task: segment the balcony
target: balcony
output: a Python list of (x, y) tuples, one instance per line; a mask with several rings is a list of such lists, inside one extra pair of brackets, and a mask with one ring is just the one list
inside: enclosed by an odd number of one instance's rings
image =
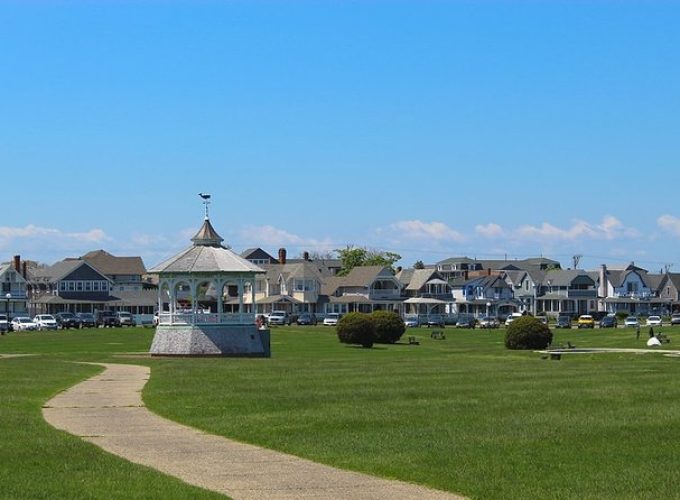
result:
[(374, 300), (398, 300), (401, 296), (400, 290), (396, 289), (371, 289), (369, 295), (369, 299)]

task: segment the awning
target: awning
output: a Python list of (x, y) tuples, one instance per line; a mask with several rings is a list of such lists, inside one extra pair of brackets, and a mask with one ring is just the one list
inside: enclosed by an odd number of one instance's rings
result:
[(434, 278), (426, 282), (426, 285), (448, 285), (448, 282), (438, 278)]
[(438, 299), (432, 298), (413, 297), (404, 301), (405, 304), (445, 304), (454, 303), (453, 299), (449, 302)]

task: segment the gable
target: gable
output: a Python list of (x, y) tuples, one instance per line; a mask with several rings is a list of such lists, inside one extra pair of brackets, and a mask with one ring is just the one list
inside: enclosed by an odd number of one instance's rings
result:
[(82, 261), (82, 264), (71, 271), (61, 278), (60, 281), (71, 281), (75, 280), (82, 281), (86, 280), (89, 281), (100, 281), (104, 280), (108, 281), (108, 278), (104, 275), (96, 270), (87, 263)]

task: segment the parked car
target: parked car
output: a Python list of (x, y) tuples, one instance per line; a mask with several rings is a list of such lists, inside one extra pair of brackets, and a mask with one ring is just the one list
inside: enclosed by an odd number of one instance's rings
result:
[(456, 328), (466, 328), (475, 329), (477, 321), (475, 317), (471, 314), (459, 314), (458, 320), (456, 324)]
[(507, 327), (508, 326), (515, 320), (522, 317), (522, 313), (514, 312), (508, 315), (505, 321), (505, 326)]
[(565, 328), (569, 329), (572, 327), (572, 323), (571, 316), (567, 315), (560, 315), (557, 319), (555, 326), (555, 328)]
[(489, 329), (494, 329), (499, 327), (500, 323), (498, 319), (494, 316), (484, 316), (479, 320), (479, 324), (480, 328)]
[(115, 316), (116, 326), (123, 327), (130, 327), (135, 326), (135, 322), (130, 312), (122, 311), (118, 311), (113, 315)]
[(55, 316), (57, 323), (61, 329), (74, 328), (81, 328), (81, 323), (77, 316), (73, 313), (69, 312), (59, 312)]
[(656, 315), (653, 315), (648, 317), (646, 322), (646, 326), (653, 327), (658, 327), (662, 326), (662, 321), (661, 317)]
[(640, 325), (639, 321), (637, 317), (633, 315), (626, 317), (624, 324), (625, 327), (639, 327)]
[(90, 313), (77, 313), (76, 315), (77, 317), (80, 321), (81, 327), (95, 327), (96, 325), (96, 319), (94, 315)]
[(427, 319), (427, 327), (439, 327), (443, 328), (445, 326), (445, 322), (443, 316), (438, 314), (432, 314), (434, 315), (429, 315)]
[(96, 327), (113, 327), (118, 326), (115, 315), (112, 311), (98, 311), (95, 316), (96, 320)]
[(292, 322), (290, 315), (285, 311), (273, 311), (269, 316), (268, 322), (272, 325), (290, 325)]
[(577, 326), (579, 329), (584, 328), (594, 328), (595, 326), (595, 321), (592, 315), (584, 314), (586, 315), (580, 315), (578, 318), (577, 322)]
[(602, 318), (599, 323), (599, 327), (602, 328), (616, 328), (618, 325), (618, 323), (615, 315), (609, 315)]
[(54, 316), (47, 314), (36, 315), (32, 321), (38, 325), (38, 330), (57, 330), (58, 324)]
[(408, 316), (404, 317), (404, 323), (405, 327), (419, 327), (420, 325), (419, 319), (417, 315), (410, 315), (412, 316)]
[(31, 318), (22, 316), (20, 317), (16, 317), (11, 321), (12, 327), (14, 331), (34, 331), (38, 329), (38, 325), (31, 320)]
[(10, 329), (10, 323), (8, 319), (7, 315), (3, 314), (1, 315), (0, 316), (0, 332), (8, 332)]
[(338, 322), (341, 317), (341, 314), (337, 313), (328, 313), (323, 320), (323, 325), (326, 326), (336, 326)]
[(313, 313), (305, 312), (300, 314), (297, 318), (296, 323), (298, 325), (317, 325), (318, 321), (317, 317)]
[(671, 321), (670, 319), (671, 325), (680, 325), (680, 314), (676, 313), (671, 315)]

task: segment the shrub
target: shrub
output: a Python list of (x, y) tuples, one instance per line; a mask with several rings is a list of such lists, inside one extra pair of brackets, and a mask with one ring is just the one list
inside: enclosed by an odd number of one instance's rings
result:
[(341, 343), (356, 344), (369, 348), (373, 346), (373, 344), (376, 340), (376, 335), (374, 323), (368, 314), (358, 313), (350, 313), (340, 318), (336, 329), (338, 337)]
[(553, 335), (549, 327), (538, 320), (530, 316), (524, 316), (512, 322), (507, 328), (505, 338), (505, 346), (509, 349), (543, 349), (551, 344)]
[(371, 318), (374, 324), (376, 336), (376, 343), (394, 343), (398, 341), (405, 332), (405, 327), (404, 322), (398, 314), (394, 312), (377, 310), (371, 314)]

